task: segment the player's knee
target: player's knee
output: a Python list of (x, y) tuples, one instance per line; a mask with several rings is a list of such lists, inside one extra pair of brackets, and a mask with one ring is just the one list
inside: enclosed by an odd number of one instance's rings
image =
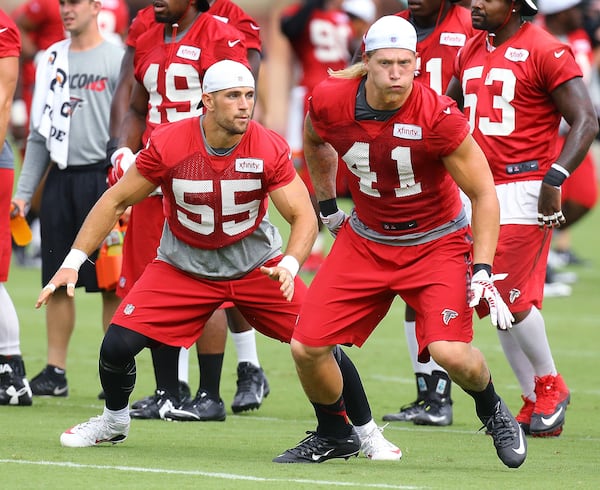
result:
[(332, 348), (328, 346), (320, 347), (314, 347), (306, 345), (294, 339), (290, 343), (292, 355), (297, 365), (301, 366), (314, 365), (327, 358), (330, 354)]

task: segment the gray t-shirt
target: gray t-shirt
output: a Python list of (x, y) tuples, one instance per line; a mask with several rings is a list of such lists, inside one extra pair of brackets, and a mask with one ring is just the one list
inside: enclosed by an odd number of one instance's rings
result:
[[(109, 138), (109, 121), (111, 100), (117, 84), (123, 48), (105, 40), (95, 48), (85, 51), (69, 51), (68, 58), (69, 67), (68, 79), (70, 95), (71, 110), (67, 167), (95, 164), (105, 159), (107, 142)], [(16, 197), (29, 202), (43, 175), (50, 162), (50, 157), (45, 140), (38, 132), (32, 129), (28, 138), (23, 166), (17, 186)]]

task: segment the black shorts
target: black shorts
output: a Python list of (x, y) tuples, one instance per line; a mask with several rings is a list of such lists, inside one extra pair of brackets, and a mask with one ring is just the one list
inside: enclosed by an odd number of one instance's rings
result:
[[(96, 202), (107, 188), (107, 178), (106, 163), (101, 163), (79, 167), (68, 167), (64, 170), (60, 170), (55, 164), (51, 169), (47, 178), (42, 196), (40, 216), (41, 234), (42, 278), (42, 286), (46, 285), (60, 267), (87, 215)], [(90, 261), (95, 262), (97, 255), (97, 250), (82, 266), (79, 272), (77, 287), (82, 286), (89, 292), (97, 292), (102, 290), (98, 287), (95, 267)]]

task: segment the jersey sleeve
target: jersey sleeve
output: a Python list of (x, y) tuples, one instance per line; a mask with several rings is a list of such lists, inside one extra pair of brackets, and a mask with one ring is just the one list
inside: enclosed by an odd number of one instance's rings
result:
[(139, 152), (135, 160), (135, 164), (140, 174), (148, 180), (157, 186), (161, 185), (161, 181), (168, 169), (161, 165), (162, 158), (161, 151), (163, 138), (161, 136), (161, 127), (158, 127), (152, 134), (147, 143), (145, 148)]
[(13, 21), (4, 12), (0, 10), (0, 28), (3, 29), (2, 34), (0, 37), (0, 58), (11, 57), (19, 57), (20, 53), (21, 45), (20, 35), (18, 29)]
[(138, 39), (148, 28), (152, 20), (153, 14), (152, 10), (152, 6), (140, 10), (131, 23), (129, 27), (128, 33), (125, 41), (126, 45), (135, 48)]
[(441, 104), (433, 113), (437, 110), (437, 115), (432, 126), (432, 130), (428, 138), (428, 144), (432, 151), (437, 151), (441, 158), (449, 155), (455, 151), (469, 134), (469, 125), (467, 120), (463, 113), (459, 110), (455, 102), (448, 97), (442, 96), (440, 99)]

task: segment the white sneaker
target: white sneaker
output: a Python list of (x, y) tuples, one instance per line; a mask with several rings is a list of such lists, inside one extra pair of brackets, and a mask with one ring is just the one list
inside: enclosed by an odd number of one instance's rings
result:
[(114, 444), (123, 442), (127, 437), (130, 424), (109, 424), (106, 420), (104, 416), (100, 415), (92, 418), (88, 421), (74, 426), (61, 434), (60, 439), (61, 445), (67, 447), (89, 447), (108, 442)]
[(368, 434), (365, 438), (361, 437), (361, 452), (368, 458), (372, 460), (383, 461), (397, 461), (401, 459), (402, 453), (400, 449), (386, 439), (382, 434), (385, 427), (377, 427)]
[(564, 283), (558, 282), (551, 283), (544, 283), (544, 297), (546, 298), (567, 297), (571, 295), (572, 289), (570, 285)]

